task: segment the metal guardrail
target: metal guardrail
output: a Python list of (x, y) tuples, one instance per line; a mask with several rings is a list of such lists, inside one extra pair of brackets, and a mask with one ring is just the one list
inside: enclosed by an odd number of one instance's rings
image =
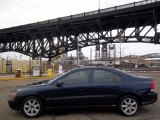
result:
[[(112, 7), (104, 9), (97, 10), (89, 12), (87, 12), (79, 14), (69, 16), (57, 18), (56, 19), (52, 19), (45, 21), (40, 21), (42, 22), (33, 23), (24, 25), (16, 26), (21, 28), (22, 27), (24, 27), (33, 26), (46, 24), (51, 23), (55, 23), (60, 21), (64, 21), (66, 20), (78, 18), (82, 17), (89, 16), (97, 14), (109, 12), (123, 9), (128, 8), (139, 6), (153, 3), (158, 2), (160, 1), (160, 0), (145, 0), (143, 1), (135, 2), (123, 5)], [(11, 28), (12, 30), (16, 28), (17, 27), (13, 27)]]

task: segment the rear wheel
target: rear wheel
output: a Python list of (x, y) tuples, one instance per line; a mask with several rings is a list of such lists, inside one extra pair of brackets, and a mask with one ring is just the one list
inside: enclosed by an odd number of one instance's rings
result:
[(29, 118), (34, 118), (40, 116), (40, 114), (41, 114), (43, 110), (43, 106), (42, 102), (39, 98), (35, 97), (29, 97), (25, 99), (22, 103), (21, 107), (21, 111), (23, 114), (25, 116)]
[(128, 95), (129, 96), (123, 96), (125, 97), (121, 98), (119, 102), (118, 107), (121, 113), (126, 116), (134, 116), (137, 112), (139, 108), (139, 103), (136, 97)]

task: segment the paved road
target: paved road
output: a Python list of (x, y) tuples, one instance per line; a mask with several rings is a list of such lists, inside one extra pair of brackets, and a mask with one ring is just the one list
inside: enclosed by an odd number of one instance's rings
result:
[[(115, 109), (103, 109), (81, 110), (68, 110), (61, 112), (48, 111), (43, 115), (39, 118), (33, 119), (34, 120), (129, 120), (160, 120), (160, 101), (158, 100), (159, 101), (155, 104), (157, 105), (150, 105), (145, 107), (139, 112), (137, 116), (128, 118), (129, 117), (124, 117), (119, 114)], [(20, 112), (13, 111), (8, 107), (7, 100), (10, 89), (17, 86), (27, 84), (35, 81), (31, 80), (25, 81), (21, 80), (15, 81), (17, 80), (13, 80), (9, 81), (0, 81), (0, 120), (24, 120), (28, 119), (24, 117), (23, 116)], [(160, 73), (133, 73), (140, 76), (149, 76), (155, 79), (156, 83), (156, 90), (160, 95)]]

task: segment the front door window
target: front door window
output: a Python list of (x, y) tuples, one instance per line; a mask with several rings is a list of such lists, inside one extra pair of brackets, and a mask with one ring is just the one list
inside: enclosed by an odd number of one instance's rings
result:
[(81, 71), (77, 71), (73, 73), (72, 73), (61, 80), (61, 82), (65, 85), (75, 85), (78, 84), (76, 85), (80, 84), (84, 84), (88, 82), (89, 74), (89, 70), (83, 70)]

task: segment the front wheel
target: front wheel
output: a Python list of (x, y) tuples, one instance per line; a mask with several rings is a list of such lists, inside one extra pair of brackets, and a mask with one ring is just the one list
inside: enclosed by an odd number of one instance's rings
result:
[(121, 113), (124, 115), (129, 117), (130, 116), (134, 116), (137, 112), (139, 108), (139, 103), (136, 97), (132, 96), (126, 96), (122, 98), (121, 98), (119, 102), (118, 107)]
[(43, 109), (43, 105), (40, 99), (36, 97), (29, 97), (27, 98), (22, 102), (21, 111), (23, 114), (25, 116), (29, 118), (34, 118), (40, 116), (41, 112), (42, 114)]

